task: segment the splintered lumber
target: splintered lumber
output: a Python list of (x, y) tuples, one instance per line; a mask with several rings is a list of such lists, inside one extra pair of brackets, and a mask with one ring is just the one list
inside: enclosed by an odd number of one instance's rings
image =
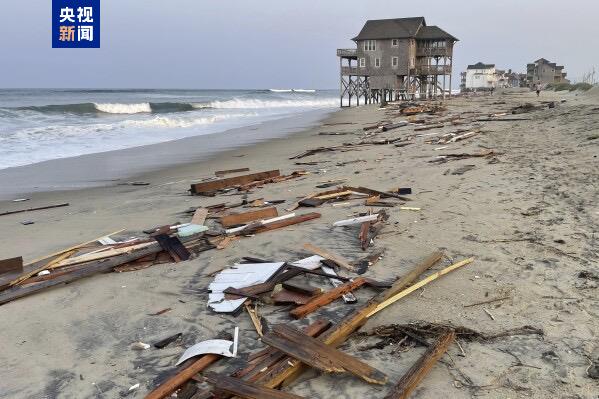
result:
[(238, 173), (244, 172), (248, 172), (251, 170), (248, 168), (239, 168), (237, 169), (223, 170), (217, 171), (216, 170), (215, 175), (219, 177), (223, 176), (227, 174)]
[(199, 208), (197, 209), (196, 209), (193, 216), (191, 220), (191, 224), (200, 225), (204, 225), (205, 220), (209, 212), (208, 209), (204, 208)]
[(369, 231), (371, 226), (371, 222), (369, 221), (365, 221), (367, 222), (362, 223), (360, 230), (359, 237), (361, 245), (361, 250), (366, 250), (368, 247), (370, 242), (369, 237)]
[(174, 236), (172, 237), (166, 234), (162, 234), (154, 236), (155, 240), (159, 243), (162, 249), (170, 254), (174, 261), (177, 262), (188, 260), (191, 255), (185, 246), (181, 242), (179, 238)]
[(385, 192), (372, 189), (364, 187), (356, 187), (344, 186), (343, 188), (347, 190), (375, 196), (377, 195), (381, 197), (381, 198), (388, 197), (396, 198), (405, 201), (411, 201), (411, 199), (391, 192)]
[(206, 380), (217, 387), (218, 389), (230, 394), (236, 395), (242, 398), (257, 399), (303, 399), (302, 397), (292, 394), (268, 388), (263, 387), (235, 378), (223, 374), (219, 374), (212, 372), (203, 374)]
[(237, 214), (233, 214), (221, 217), (220, 221), (223, 227), (227, 228), (233, 226), (244, 224), (254, 221), (259, 220), (276, 217), (278, 216), (277, 208), (273, 207), (263, 209), (242, 213)]
[(293, 357), (310, 366), (326, 372), (342, 372), (346, 371), (357, 376), (370, 383), (375, 384), (385, 384), (387, 381), (387, 376), (374, 368), (352, 356), (346, 354), (287, 325), (275, 325), (271, 332), (265, 335), (262, 339), (263, 342)]
[(304, 305), (298, 307), (290, 312), (291, 315), (296, 318), (302, 318), (320, 308), (332, 302), (345, 294), (355, 290), (368, 282), (364, 277), (359, 277), (354, 280), (341, 285), (314, 298)]
[(299, 207), (301, 202), (312, 198), (317, 195), (319, 194), (317, 193), (312, 193), (298, 201), (288, 208), (285, 209), (289, 212), (293, 211)]
[[(390, 297), (403, 290), (415, 281), (418, 277), (444, 257), (442, 252), (436, 251), (419, 263), (407, 274), (395, 282), (392, 287), (381, 293), (345, 317), (322, 335), (319, 340), (328, 345), (335, 347), (342, 343), (354, 332), (367, 322), (369, 313), (381, 302)], [(264, 374), (260, 380), (263, 385), (273, 388), (285, 383), (289, 383), (303, 372), (304, 368), (301, 362), (286, 362), (282, 361)]]
[(419, 289), (431, 282), (457, 269), (473, 262), (474, 258), (472, 257), (456, 263), (446, 268), (431, 275), (408, 288), (386, 299), (382, 302), (377, 305), (375, 309), (371, 311), (368, 315), (368, 318), (375, 314), (402, 298)]
[(23, 287), (14, 287), (6, 290), (0, 293), (0, 305), (11, 301), (34, 293), (60, 284), (67, 283), (90, 276), (97, 273), (106, 272), (111, 270), (115, 267), (144, 257), (162, 251), (161, 246), (157, 243), (151, 243), (151, 245), (135, 251), (115, 256), (109, 259), (102, 259), (91, 262), (87, 265), (68, 274), (57, 277), (51, 280)]
[(323, 249), (311, 244), (307, 243), (302, 247), (306, 250), (314, 254), (330, 260), (342, 267), (348, 270), (354, 272), (356, 268), (352, 265), (345, 259), (339, 255), (329, 251)]
[(69, 203), (59, 203), (61, 204), (57, 204), (40, 207), (30, 208), (12, 211), (8, 211), (6, 212), (0, 213), (0, 216), (2, 216), (20, 213), (29, 212), (33, 211), (49, 209), (63, 207), (69, 206)]
[(418, 360), (401, 378), (393, 390), (385, 399), (407, 399), (419, 384), (428, 374), (432, 368), (445, 353), (448, 349), (455, 339), (455, 331), (448, 331), (438, 338), (436, 342), (427, 349), (427, 350)]
[(380, 215), (376, 214), (371, 214), (373, 215), (370, 215), (343, 220), (332, 223), (334, 227), (349, 226), (353, 225), (362, 224), (366, 222), (376, 221)]
[(275, 177), (280, 176), (280, 170), (272, 170), (270, 171), (262, 172), (239, 176), (206, 182), (193, 184), (191, 186), (191, 193), (196, 194), (209, 193), (220, 190), (250, 183)]
[(250, 228), (249, 231), (243, 230), (243, 234), (254, 234), (261, 233), (297, 224), (301, 223), (321, 217), (320, 213), (311, 212), (313, 213), (310, 213), (299, 215), (289, 218), (258, 226), (259, 227), (254, 228)]
[(220, 355), (206, 354), (196, 360), (190, 365), (171, 377), (158, 387), (147, 395), (144, 399), (161, 399), (165, 398), (177, 390), (181, 386), (197, 374), (205, 369), (220, 358)]
[(340, 197), (349, 196), (352, 194), (352, 191), (346, 191), (338, 190), (335, 192), (327, 194), (319, 195), (313, 198), (320, 200), (327, 200), (336, 198)]

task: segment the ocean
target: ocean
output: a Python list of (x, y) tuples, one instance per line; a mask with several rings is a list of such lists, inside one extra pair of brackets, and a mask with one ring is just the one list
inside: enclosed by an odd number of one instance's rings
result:
[(338, 93), (333, 90), (270, 89), (265, 90), (46, 90), (0, 90), (0, 169), (29, 165), (50, 160), (124, 149), (165, 142), (196, 136), (216, 134), (232, 129), (250, 126), (315, 110), (333, 109), (338, 106)]

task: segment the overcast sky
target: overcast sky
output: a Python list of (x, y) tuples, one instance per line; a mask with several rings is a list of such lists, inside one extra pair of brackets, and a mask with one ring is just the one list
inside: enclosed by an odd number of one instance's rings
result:
[(338, 60), (335, 55), (336, 48), (352, 47), (351, 37), (357, 34), (367, 19), (425, 16), (428, 25), (437, 25), (460, 39), (455, 49), (455, 76), (469, 64), (481, 61), (524, 72), (526, 64), (541, 57), (565, 65), (569, 78), (577, 79), (594, 65), (599, 67), (599, 0), (500, 0), (480, 2), (469, 0), (429, 0), (425, 3), (394, 0), (235, 0), (102, 0), (102, 49), (51, 49), (51, 0), (2, 0), (0, 6), (0, 88), (43, 88), (323, 88), (338, 88)]

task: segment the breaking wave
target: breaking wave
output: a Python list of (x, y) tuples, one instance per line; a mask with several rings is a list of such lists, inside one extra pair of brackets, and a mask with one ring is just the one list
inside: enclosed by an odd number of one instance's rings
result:
[(220, 101), (214, 101), (209, 104), (210, 107), (220, 109), (257, 109), (280, 108), (291, 108), (296, 107), (300, 108), (305, 107), (327, 107), (336, 106), (338, 102), (337, 100), (332, 98), (314, 99), (265, 100), (255, 99), (251, 99), (235, 98), (235, 99)]

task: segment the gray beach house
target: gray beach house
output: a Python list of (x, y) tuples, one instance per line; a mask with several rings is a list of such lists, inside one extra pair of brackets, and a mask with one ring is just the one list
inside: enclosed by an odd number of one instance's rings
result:
[(357, 105), (375, 102), (411, 98), (418, 92), (420, 98), (437, 98), (451, 92), (452, 83), (451, 79), (453, 52), (453, 48), (458, 39), (437, 26), (427, 25), (424, 17), (375, 20), (368, 20), (358, 35), (352, 39), (357, 45), (357, 49), (337, 49), (337, 55), (340, 60), (340, 96), (341, 106), (351, 106), (354, 98)]

